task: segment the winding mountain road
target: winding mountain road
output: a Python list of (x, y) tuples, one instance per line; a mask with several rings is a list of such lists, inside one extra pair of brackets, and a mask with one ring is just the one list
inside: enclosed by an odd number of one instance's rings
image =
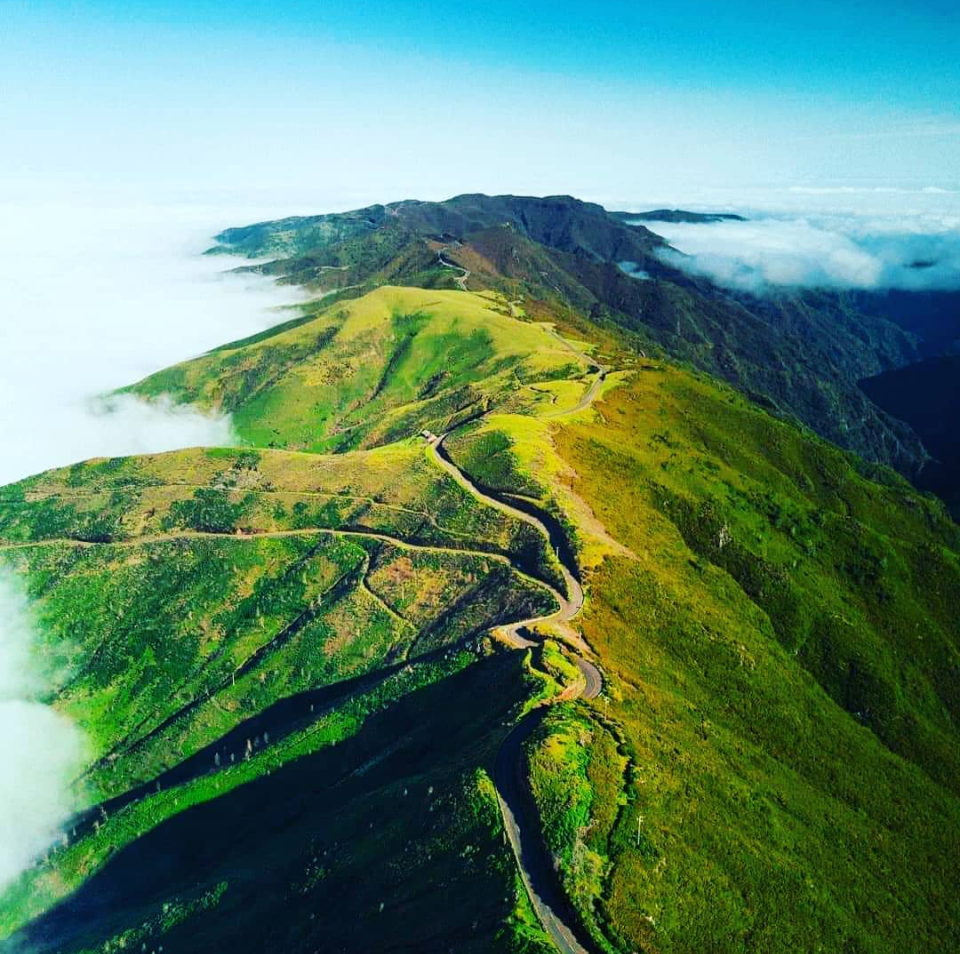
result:
[(445, 249), (440, 249), (437, 254), (439, 263), (445, 267), (461, 271), (462, 275), (454, 279), (460, 290), (467, 291), (466, 283), (471, 274), (470, 270), (462, 266), (452, 263), (445, 259), (443, 253)]
[(580, 401), (572, 408), (550, 412), (544, 415), (545, 418), (552, 418), (571, 415), (578, 413), (585, 410), (591, 406), (606, 378), (609, 369), (605, 367), (600, 367), (599, 371)]
[[(588, 954), (571, 925), (571, 912), (541, 837), (535, 809), (531, 803), (524, 774), (523, 745), (547, 714), (543, 705), (525, 716), (503, 741), (495, 759), (494, 780), (505, 828), (524, 884), (542, 925), (563, 954)], [(241, 539), (305, 537), (322, 535), (374, 539), (404, 549), (476, 556), (510, 565), (515, 573), (552, 594), (558, 606), (554, 612), (501, 626), (498, 631), (518, 649), (538, 645), (520, 632), (539, 623), (569, 621), (579, 613), (585, 600), (582, 586), (565, 563), (560, 564), (567, 592), (565, 594), (547, 582), (524, 573), (504, 554), (472, 549), (416, 544), (376, 531), (306, 528), (291, 530), (242, 532), (237, 534), (196, 531), (187, 531), (143, 536), (117, 541), (86, 541), (62, 537), (36, 541), (0, 541), (0, 551), (26, 549), (60, 544), (81, 548), (111, 546), (128, 548), (148, 544), (200, 539)], [(536, 528), (549, 542), (551, 534), (543, 520), (483, 493), (441, 450), (443, 437), (430, 436), (429, 441), (436, 462), (469, 492), (483, 502)], [(578, 655), (572, 657), (584, 680), (568, 688), (561, 699), (596, 698), (602, 690), (602, 676), (594, 664)], [(196, 765), (179, 782), (210, 771), (208, 763), (202, 770)], [(154, 789), (155, 781), (139, 788), (131, 801)]]
[[(485, 492), (455, 464), (442, 445), (448, 433), (437, 436), (424, 431), (434, 461), (465, 490), (481, 502), (533, 527), (557, 554), (564, 592), (546, 580), (527, 575), (504, 554), (465, 548), (416, 544), (377, 531), (316, 528), (269, 531), (238, 531), (234, 534), (194, 531), (149, 535), (118, 541), (88, 541), (66, 538), (33, 541), (0, 541), (0, 550), (24, 549), (60, 543), (78, 547), (112, 546), (130, 547), (182, 539), (232, 538), (239, 539), (296, 537), (326, 534), (343, 537), (366, 537), (408, 550), (442, 551), (483, 557), (508, 564), (522, 577), (551, 593), (558, 607), (553, 612), (503, 625), (497, 631), (507, 642), (519, 648), (530, 648), (539, 644), (523, 632), (541, 623), (566, 624), (581, 612), (585, 599), (572, 551), (557, 544), (546, 521), (535, 514), (537, 504), (530, 502), (524, 510)], [(506, 833), (525, 887), (542, 926), (563, 954), (587, 954), (580, 928), (553, 865), (553, 860), (543, 841), (537, 811), (527, 784), (523, 746), (546, 717), (547, 706), (540, 705), (525, 715), (503, 740), (495, 758), (494, 781)], [(554, 701), (598, 698), (603, 688), (602, 674), (593, 663), (577, 654), (570, 653), (581, 677)], [(575, 407), (545, 415), (553, 418), (575, 414), (587, 409), (598, 395), (609, 369), (598, 365), (596, 377)], [(455, 282), (464, 291), (471, 271), (444, 260), (442, 248), (438, 253), (440, 264), (464, 272)], [(560, 343), (582, 359), (584, 355), (555, 332), (551, 332)]]
[[(527, 785), (523, 746), (546, 716), (547, 708), (541, 705), (524, 716), (502, 742), (495, 759), (493, 779), (507, 836), (518, 865), (518, 869), (532, 905), (544, 929), (562, 954), (588, 954), (575, 918), (553, 865), (552, 857), (543, 841), (536, 809)], [(538, 644), (520, 631), (541, 623), (567, 623), (581, 611), (584, 601), (583, 589), (574, 572), (576, 567), (559, 559), (566, 594), (552, 588), (559, 608), (553, 613), (501, 626), (498, 631), (514, 646), (524, 649)], [(444, 434), (437, 436), (425, 431), (425, 437), (435, 460), (457, 483), (479, 500), (534, 527), (550, 544), (551, 534), (545, 522), (532, 514), (485, 493), (457, 466), (443, 448)], [(595, 665), (578, 654), (573, 656), (574, 661), (583, 679), (563, 692), (557, 701), (579, 698), (595, 699), (600, 695), (603, 685), (602, 675)], [(596, 379), (576, 407), (559, 413), (575, 414), (592, 404), (608, 370), (602, 367)]]
[(584, 678), (584, 688), (578, 695), (583, 698), (590, 699), (595, 699), (599, 697), (603, 688), (603, 681), (601, 673), (595, 665), (581, 656), (575, 656), (574, 661)]
[(564, 895), (552, 863), (552, 858), (542, 839), (539, 822), (527, 784), (523, 746), (541, 723), (547, 712), (547, 707), (539, 707), (523, 718), (504, 740), (497, 754), (494, 769), (494, 781), (506, 833), (518, 865), (518, 869), (532, 905), (544, 929), (563, 954), (587, 954), (587, 950), (574, 931), (569, 903)]
[[(542, 520), (530, 513), (511, 505), (484, 492), (454, 463), (442, 446), (447, 434), (438, 436), (430, 434), (426, 439), (436, 463), (443, 469), (465, 490), (483, 503), (533, 527), (550, 543), (551, 537), (549, 529)], [(519, 630), (538, 623), (553, 622), (567, 622), (576, 616), (583, 606), (584, 596), (581, 584), (564, 562), (560, 561), (560, 568), (564, 581), (566, 593), (550, 587), (558, 603), (558, 609), (550, 615), (519, 621), (499, 629), (515, 642)]]

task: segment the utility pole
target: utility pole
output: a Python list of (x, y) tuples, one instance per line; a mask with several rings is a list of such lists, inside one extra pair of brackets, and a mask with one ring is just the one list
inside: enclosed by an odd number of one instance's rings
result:
[(643, 819), (643, 814), (638, 815), (637, 830), (637, 848), (639, 849), (640, 844), (641, 830), (641, 826)]

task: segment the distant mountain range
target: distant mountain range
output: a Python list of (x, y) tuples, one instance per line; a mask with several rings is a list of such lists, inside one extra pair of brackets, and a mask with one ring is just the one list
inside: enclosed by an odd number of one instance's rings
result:
[[(917, 361), (925, 353), (922, 338), (937, 333), (911, 313), (911, 293), (889, 295), (786, 288), (761, 296), (726, 288), (667, 263), (658, 255), (670, 245), (640, 222), (657, 220), (706, 222), (741, 217), (670, 210), (609, 213), (600, 206), (567, 196), (546, 197), (464, 195), (442, 202), (405, 201), (348, 212), (282, 219), (223, 231), (211, 252), (274, 258), (254, 270), (337, 296), (356, 296), (384, 282), (454, 288), (461, 274), (468, 289), (492, 289), (514, 298), (523, 296), (530, 311), (545, 316), (583, 314), (596, 323), (628, 333), (640, 351), (662, 353), (727, 380), (774, 413), (797, 420), (833, 442), (913, 476), (928, 456), (916, 431), (868, 400), (856, 382)], [(918, 311), (930, 310), (929, 296), (917, 295)], [(958, 295), (937, 307), (956, 309)]]
[(637, 212), (622, 211), (609, 213), (614, 217), (627, 222), (643, 222), (647, 221), (658, 222), (702, 224), (708, 224), (729, 221), (748, 221), (744, 216), (732, 213), (701, 213), (678, 209), (658, 209), (649, 211)]

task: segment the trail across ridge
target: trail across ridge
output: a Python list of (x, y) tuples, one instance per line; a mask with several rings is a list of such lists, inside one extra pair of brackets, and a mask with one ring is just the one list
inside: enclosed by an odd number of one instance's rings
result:
[[(546, 716), (546, 707), (540, 706), (527, 714), (504, 739), (497, 754), (494, 767), (494, 781), (505, 829), (525, 887), (542, 926), (563, 954), (587, 954), (588, 949), (579, 938), (569, 903), (561, 887), (549, 853), (544, 844), (526, 781), (523, 745)], [(548, 622), (564, 623), (574, 618), (582, 609), (585, 593), (571, 566), (559, 559), (567, 594), (554, 591), (560, 607), (554, 613), (513, 623), (499, 629), (515, 647), (533, 647), (536, 642), (522, 635), (521, 629)], [(543, 520), (484, 492), (457, 466), (442, 447), (446, 434), (438, 436), (426, 432), (425, 436), (436, 462), (465, 489), (479, 500), (532, 526), (550, 543), (550, 532)], [(596, 665), (576, 654), (574, 660), (584, 682), (570, 688), (563, 698), (596, 698), (602, 690), (602, 676)], [(587, 407), (595, 397), (606, 372), (604, 367), (580, 404), (566, 413), (574, 413)]]

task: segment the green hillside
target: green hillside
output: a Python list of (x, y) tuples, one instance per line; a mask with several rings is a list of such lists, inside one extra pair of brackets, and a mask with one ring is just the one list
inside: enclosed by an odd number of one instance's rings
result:
[(381, 444), (407, 437), (428, 426), (440, 432), (457, 419), (509, 401), (519, 404), (534, 398), (522, 390), (541, 381), (585, 374), (588, 362), (556, 338), (546, 326), (514, 320), (506, 302), (495, 297), (409, 288), (384, 287), (355, 301), (327, 306), (316, 317), (273, 335), (260, 335), (151, 376), (130, 390), (145, 397), (163, 394), (213, 410), (231, 412), (238, 435), (256, 445), (320, 452)]
[[(298, 217), (225, 230), (212, 250), (273, 259), (252, 269), (333, 296), (359, 296), (383, 284), (452, 288), (459, 271), (441, 266), (438, 257), (469, 272), (464, 283), (471, 290), (495, 289), (513, 300), (522, 297), (529, 313), (553, 321), (589, 319), (626, 337), (634, 350), (659, 351), (727, 381), (780, 416), (799, 420), (829, 440), (914, 477), (927, 457), (921, 442), (908, 424), (884, 414), (857, 388), (857, 380), (916, 361), (923, 350), (913, 327), (902, 316), (930, 309), (923, 293), (903, 293), (895, 309), (866, 296), (825, 290), (788, 289), (760, 296), (715, 285), (706, 278), (690, 275), (659, 256), (668, 244), (638, 220), (568, 196), (537, 197), (469, 194), (438, 202), (405, 201), (343, 213)], [(640, 280), (624, 271), (627, 265), (648, 277)], [(677, 210), (671, 216), (698, 217)]]
[[(582, 632), (605, 665), (611, 702), (598, 713), (579, 704), (551, 726), (531, 755), (548, 838), (565, 861), (564, 878), (603, 947), (665, 951), (948, 950), (955, 945), (957, 852), (947, 833), (957, 831), (957, 620), (960, 579), (956, 527), (897, 478), (885, 486), (861, 477), (856, 461), (758, 413), (739, 398), (667, 367), (650, 367), (599, 407), (607, 425), (564, 428), (559, 452), (578, 475), (573, 486), (615, 537), (638, 557), (611, 556), (593, 577)], [(571, 788), (569, 774), (551, 783), (552, 745), (578, 782), (578, 798), (557, 811), (552, 791)], [(570, 749), (570, 737), (591, 740), (587, 759)]]
[[(496, 624), (551, 612), (555, 601), (537, 577), (552, 579), (551, 555), (525, 524), (485, 510), (426, 458), (424, 446), (410, 445), (327, 458), (273, 451), (228, 450), (190, 451), (145, 458), (94, 461), (5, 488), (0, 558), (24, 577), (37, 604), (50, 668), (63, 672), (55, 704), (79, 723), (89, 742), (87, 765), (77, 790), (83, 812), (59, 852), (8, 892), (0, 923), (7, 931), (81, 886), (121, 849), (141, 858), (148, 832), (176, 821), (186, 809), (226, 798), (239, 787), (364, 733), (370, 718), (407, 698), (416, 712), (420, 693), (474, 665), (490, 674), (463, 677), (505, 683), (500, 703), (506, 713), (523, 697), (524, 668), (499, 656), (485, 635)], [(474, 762), (449, 766), (427, 761), (447, 778), (443, 825), (479, 832), (491, 843)], [(493, 706), (466, 717), (487, 725), (499, 710)], [(501, 873), (501, 891), (514, 892), (512, 876)], [(120, 920), (151, 916), (125, 907)], [(365, 773), (360, 762), (340, 771)]]
[[(60, 673), (49, 701), (82, 728), (90, 749), (75, 788), (77, 812), (60, 843), (0, 896), (0, 942), (38, 954), (137, 951), (419, 951), (798, 952), (951, 951), (957, 947), (958, 705), (960, 532), (940, 504), (895, 475), (770, 414), (724, 383), (665, 357), (578, 292), (564, 261), (621, 252), (591, 206), (538, 217), (467, 196), (451, 209), (415, 203), (417, 227), (449, 231), (479, 221), (475, 242), (446, 252), (482, 291), (382, 286), (354, 299), (320, 300), (286, 325), (155, 374), (130, 390), (231, 414), (241, 446), (79, 463), (0, 489), (0, 564), (20, 576), (35, 606), (48, 670)], [(374, 209), (346, 216), (268, 223), (224, 235), (248, 253), (332, 250), (376, 232), (387, 215)], [(546, 272), (563, 294), (531, 296)]]

